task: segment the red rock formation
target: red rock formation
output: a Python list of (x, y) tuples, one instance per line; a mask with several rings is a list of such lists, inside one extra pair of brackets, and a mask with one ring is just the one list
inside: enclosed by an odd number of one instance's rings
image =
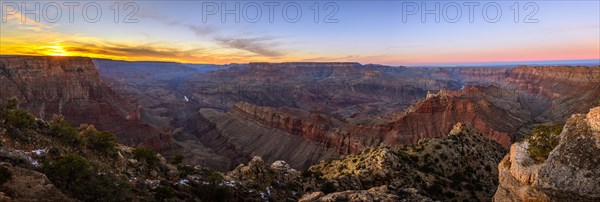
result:
[(92, 123), (99, 129), (113, 132), (121, 142), (131, 145), (137, 145), (144, 142), (158, 150), (162, 150), (170, 144), (170, 136), (160, 136), (158, 131), (149, 125), (138, 121), (139, 117), (139, 107), (122, 98), (106, 86), (100, 79), (98, 72), (90, 58), (74, 57), (41, 57), (19, 56), (2, 56), (0, 60), (0, 99), (16, 97), (22, 101), (21, 107), (45, 119), (50, 119), (54, 115), (63, 115), (67, 121), (75, 124)]
[(277, 128), (294, 135), (298, 135), (311, 140), (324, 143), (329, 147), (333, 147), (341, 154), (355, 153), (369, 147), (376, 146), (382, 143), (392, 146), (397, 146), (413, 144), (424, 138), (440, 138), (445, 136), (457, 122), (471, 123), (488, 137), (503, 145), (508, 147), (518, 128), (523, 125), (525, 121), (506, 111), (494, 105), (485, 99), (485, 94), (476, 87), (469, 86), (465, 90), (453, 92), (444, 91), (432, 96), (416, 105), (396, 120), (385, 124), (368, 125), (354, 124), (338, 120), (331, 116), (303, 112), (294, 114), (286, 112), (286, 108), (274, 108), (257, 106), (246, 103), (238, 103), (229, 112), (269, 127)]
[(385, 143), (392, 145), (414, 143), (423, 138), (440, 138), (445, 136), (457, 122), (471, 123), (487, 137), (507, 147), (511, 144), (511, 140), (516, 134), (518, 128), (523, 125), (526, 121), (517, 117), (513, 114), (496, 106), (490, 101), (486, 100), (485, 95), (479, 88), (471, 86), (467, 86), (464, 90), (451, 92), (444, 91), (432, 96), (416, 105), (407, 113), (396, 121), (377, 128), (382, 132), (387, 133)]

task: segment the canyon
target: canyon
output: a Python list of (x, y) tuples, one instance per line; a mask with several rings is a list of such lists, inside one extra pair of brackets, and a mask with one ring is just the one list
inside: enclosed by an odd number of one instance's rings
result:
[[(41, 127), (35, 134), (46, 134), (45, 125), (63, 119), (76, 127), (91, 123), (100, 130), (112, 132), (121, 145), (117, 151), (132, 156), (132, 147), (146, 146), (158, 151), (163, 159), (159, 176), (176, 170), (165, 161), (181, 157), (183, 164), (198, 166), (195, 172), (212, 175), (203, 168), (222, 170), (225, 182), (237, 184), (236, 191), (264, 199), (266, 193), (277, 199), (290, 198), (311, 201), (341, 200), (359, 197), (378, 198), (389, 200), (488, 200), (567, 199), (596, 200), (597, 196), (590, 189), (562, 190), (563, 183), (589, 183), (590, 177), (598, 176), (585, 161), (582, 152), (571, 154), (576, 146), (584, 144), (592, 160), (597, 158), (593, 145), (598, 127), (597, 107), (585, 117), (589, 110), (600, 105), (600, 67), (578, 66), (457, 67), (437, 68), (422, 68), (341, 62), (329, 63), (258, 63), (221, 65), (160, 62), (134, 62), (74, 57), (1, 56), (0, 61), (0, 101), (16, 98), (22, 102), (18, 107), (38, 117)], [(566, 124), (560, 143), (544, 163), (531, 164), (524, 153), (530, 132), (537, 125)], [(13, 140), (9, 130), (0, 130), (8, 138), (10, 147), (30, 149), (41, 145), (17, 139)], [(575, 181), (565, 181), (543, 173), (551, 172), (564, 177), (564, 170), (590, 170), (591, 175), (577, 171)], [(130, 157), (123, 157), (120, 164), (137, 165)], [(130, 177), (131, 173), (116, 167), (118, 175)], [(557, 169), (548, 166), (559, 163), (566, 169)], [(154, 180), (154, 174), (137, 176)], [(11, 168), (16, 173), (27, 173), (19, 168)], [(169, 184), (181, 179), (170, 176)], [(52, 145), (54, 141), (43, 139), (44, 144)], [(284, 183), (279, 187), (274, 187), (273, 183)], [(147, 196), (152, 190), (143, 189)]]
[(558, 66), (538, 67), (521, 66), (508, 68), (479, 67), (427, 68), (398, 67), (353, 63), (260, 63), (217, 65), (197, 65), (162, 62), (131, 62), (85, 58), (37, 57), (2, 57), (2, 98), (16, 97), (24, 101), (21, 107), (48, 120), (53, 114), (60, 115), (76, 124), (87, 122), (115, 133), (121, 142), (130, 145), (146, 145), (161, 151), (168, 159), (177, 154), (184, 154), (186, 162), (227, 170), (250, 159), (253, 155), (260, 155), (268, 162), (284, 159), (297, 169), (305, 168), (319, 161), (356, 153), (375, 146), (384, 145), (397, 148), (418, 143), (422, 138), (444, 138), (457, 122), (470, 123), (486, 136), (507, 148), (514, 142), (520, 140), (535, 124), (551, 122), (562, 123), (573, 113), (582, 113), (600, 103), (600, 68), (579, 66), (565, 67)]

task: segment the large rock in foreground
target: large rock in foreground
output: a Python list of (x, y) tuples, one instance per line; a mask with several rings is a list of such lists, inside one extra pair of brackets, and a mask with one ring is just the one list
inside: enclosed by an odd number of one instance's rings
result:
[(560, 136), (560, 141), (544, 162), (537, 163), (527, 154), (528, 141), (513, 144), (510, 152), (499, 165), (499, 187), (494, 197), (494, 201), (600, 201), (600, 107), (595, 107), (586, 115), (573, 115), (567, 122)]

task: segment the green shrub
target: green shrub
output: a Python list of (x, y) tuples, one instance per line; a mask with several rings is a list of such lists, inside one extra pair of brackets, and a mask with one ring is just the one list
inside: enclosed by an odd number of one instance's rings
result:
[(53, 183), (55, 185), (59, 188), (66, 190), (70, 190), (78, 185), (83, 184), (93, 175), (93, 171), (88, 161), (84, 158), (78, 155), (74, 154), (66, 154), (66, 155), (58, 159), (51, 161), (45, 161), (43, 165), (42, 170)]
[(466, 181), (466, 179), (463, 175), (463, 174), (459, 172), (456, 172), (452, 174), (449, 178), (451, 180), (455, 182), (459, 182)]
[(195, 171), (194, 167), (187, 165), (181, 165), (183, 166), (178, 166), (178, 170), (180, 171), (180, 176), (181, 178), (185, 178), (186, 176), (194, 173)]
[(0, 107), (2, 111), (11, 110), (17, 109), (20, 102), (18, 98), (12, 97), (14, 98), (10, 98), (4, 101)]
[(347, 169), (347, 165), (346, 164), (342, 164), (338, 166), (338, 172), (342, 172), (343, 170)]
[(112, 174), (108, 173), (96, 174), (97, 172), (84, 157), (74, 154), (68, 154), (58, 159), (45, 161), (42, 167), (42, 170), (55, 186), (65, 193), (82, 201), (123, 201), (128, 200), (131, 189), (125, 180)]
[(317, 180), (321, 180), (323, 175), (323, 173), (319, 171), (313, 172), (309, 170), (307, 170), (301, 173), (302, 177), (307, 178), (313, 177)]
[(149, 165), (152, 166), (156, 165), (159, 163), (159, 159), (157, 156), (157, 152), (152, 149), (145, 147), (141, 146), (143, 147), (137, 147), (133, 152), (133, 154), (134, 158), (141, 162), (144, 161)]
[(215, 171), (210, 170), (203, 180), (203, 182), (193, 184), (192, 189), (193, 194), (197, 197), (202, 201), (234, 201), (234, 190), (230, 187), (223, 184), (223, 179), (222, 175)]
[(33, 128), (35, 125), (35, 117), (27, 112), (22, 110), (16, 109), (8, 111), (7, 124), (19, 129), (24, 129)]
[(103, 132), (97, 131), (93, 125), (87, 125), (82, 127), (81, 136), (85, 137), (88, 147), (95, 150), (107, 155), (115, 155), (117, 151), (116, 151), (115, 147), (117, 144), (115, 136), (111, 133), (107, 132)]
[(442, 185), (440, 185), (440, 182), (434, 181), (431, 186), (430, 186), (426, 188), (426, 192), (434, 196), (439, 196), (443, 194), (444, 193), (444, 189)]
[(126, 180), (113, 174), (108, 173), (106, 174), (100, 174), (91, 176), (90, 180), (74, 189), (70, 193), (75, 197), (83, 201), (97, 201), (101, 202), (120, 201), (126, 201), (130, 200), (132, 190)]
[(421, 176), (418, 174), (414, 176), (415, 183), (416, 182), (421, 182), (422, 180)]
[(171, 164), (175, 165), (179, 165), (183, 163), (183, 159), (184, 157), (180, 154), (176, 154), (174, 158), (171, 163)]
[(491, 173), (492, 169), (490, 165), (486, 165), (485, 167), (485, 171), (489, 173), (490, 171)]
[(413, 155), (415, 156), (411, 156), (409, 157), (413, 162), (418, 163), (419, 159), (419, 156)]
[(528, 146), (527, 150), (530, 156), (531, 157), (539, 162), (543, 162), (548, 156), (551, 151), (558, 145), (559, 141), (559, 135), (562, 131), (563, 125), (553, 125), (551, 126), (539, 125), (532, 129), (530, 136), (525, 139), (528, 141)]
[(320, 191), (324, 193), (324, 194), (328, 194), (331, 193), (336, 192), (336, 188), (333, 182), (327, 182), (325, 183), (321, 186)]
[(432, 156), (428, 153), (425, 153), (423, 157), (424, 157), (425, 161), (428, 162), (430, 157)]
[(175, 191), (173, 188), (166, 186), (161, 185), (157, 187), (152, 191), (155, 193), (154, 195), (158, 202), (159, 201), (165, 201), (165, 200), (173, 198), (175, 195)]
[(50, 121), (50, 132), (53, 136), (58, 137), (60, 141), (68, 145), (74, 146), (76, 147), (80, 146), (84, 143), (83, 139), (79, 134), (76, 128), (72, 127), (68, 122), (64, 120), (64, 117), (60, 116), (61, 117), (57, 117)]
[(36, 121), (34, 116), (23, 110), (17, 109), (20, 102), (17, 98), (12, 98), (1, 102), (0, 108), (0, 123), (5, 123), (7, 128), (22, 129), (34, 128)]
[(446, 191), (448, 192), (444, 192), (445, 197), (448, 198), (455, 198), (456, 197), (455, 193), (454, 193), (450, 191)]
[(197, 197), (202, 201), (234, 201), (234, 190), (230, 187), (223, 185), (209, 183), (207, 184), (202, 183), (198, 183), (193, 186), (192, 191), (196, 197)]
[(9, 168), (4, 167), (0, 167), (0, 185), (2, 185), (6, 182), (10, 180), (12, 177), (12, 173), (7, 169)]

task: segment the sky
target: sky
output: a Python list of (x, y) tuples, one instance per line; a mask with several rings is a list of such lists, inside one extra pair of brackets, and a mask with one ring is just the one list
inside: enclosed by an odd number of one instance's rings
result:
[(357, 1), (194, 1), (190, 0), (170, 1), (151, 0), (141, 1), (12, 1), (0, 0), (0, 54), (74, 56), (81, 56), (136, 61), (165, 61), (219, 64), (257, 62), (333, 62), (340, 61), (412, 66), (427, 65), (447, 65), (542, 61), (587, 60), (600, 62), (600, 1), (594, 0), (574, 1), (447, 1)]

